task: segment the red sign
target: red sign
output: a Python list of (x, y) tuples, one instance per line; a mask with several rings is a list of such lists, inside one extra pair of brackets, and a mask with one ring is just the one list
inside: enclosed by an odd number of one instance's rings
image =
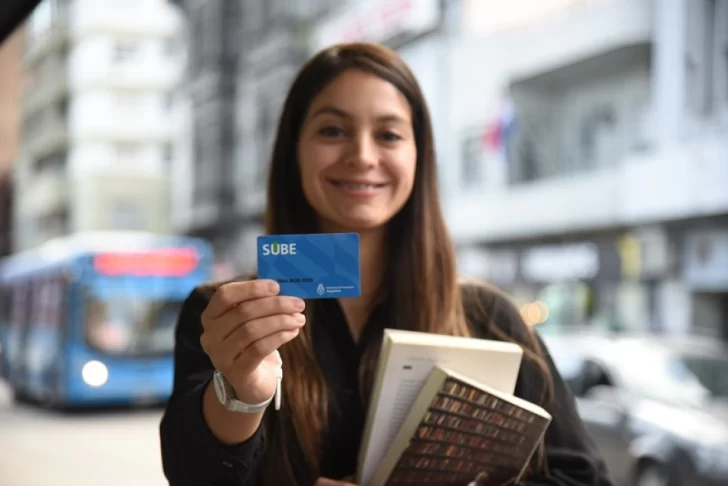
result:
[(199, 262), (199, 256), (196, 250), (189, 248), (173, 248), (169, 249), (155, 249), (142, 252), (124, 252), (104, 253), (97, 255), (94, 259), (94, 269), (100, 274), (110, 276), (128, 275), (143, 276), (183, 276), (193, 272)]

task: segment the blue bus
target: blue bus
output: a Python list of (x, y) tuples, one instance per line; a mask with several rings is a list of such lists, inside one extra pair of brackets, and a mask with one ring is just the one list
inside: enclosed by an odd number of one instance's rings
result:
[(174, 331), (182, 302), (194, 287), (211, 278), (213, 267), (213, 252), (209, 244), (199, 239), (123, 232), (78, 234), (50, 241), (36, 249), (12, 255), (0, 262), (0, 377), (7, 381), (18, 399), (58, 407), (124, 405), (165, 401), (172, 391)]

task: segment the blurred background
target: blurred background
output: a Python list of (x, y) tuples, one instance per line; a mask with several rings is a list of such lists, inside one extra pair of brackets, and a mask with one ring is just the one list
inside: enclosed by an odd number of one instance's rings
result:
[(0, 469), (0, 486), (164, 485), (157, 434), (162, 405), (170, 392), (174, 323), (185, 295), (199, 282), (249, 271), (255, 264), (255, 237), (261, 234), (269, 153), (283, 99), (297, 69), (313, 52), (334, 43), (360, 39), (396, 47), (418, 76), (434, 120), (444, 209), (463, 273), (498, 284), (516, 300), (527, 323), (540, 331), (578, 399), (580, 411), (610, 465), (618, 486), (728, 485), (728, 0), (116, 0), (48, 0), (28, 2), (28, 17), (11, 10), (22, 2), (6, 0), (0, 6), (0, 24), (16, 27), (0, 44)]

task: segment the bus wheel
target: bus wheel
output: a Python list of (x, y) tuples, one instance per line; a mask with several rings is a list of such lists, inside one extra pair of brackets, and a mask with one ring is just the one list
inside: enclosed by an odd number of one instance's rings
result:
[(45, 409), (52, 410), (59, 408), (60, 400), (59, 393), (55, 390), (49, 390), (44, 392), (39, 402), (41, 407)]
[(22, 390), (20, 389), (13, 389), (13, 398), (15, 403), (23, 405), (32, 405), (35, 403), (31, 396)]

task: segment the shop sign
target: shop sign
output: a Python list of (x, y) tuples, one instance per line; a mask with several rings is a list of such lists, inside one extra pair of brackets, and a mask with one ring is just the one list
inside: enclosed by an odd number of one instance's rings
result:
[(339, 14), (334, 14), (319, 25), (312, 34), (312, 49), (316, 51), (337, 43), (354, 42), (370, 42), (385, 43), (390, 40), (403, 35), (414, 36), (433, 30), (437, 27), (440, 21), (441, 13), (439, 0), (359, 0)]
[(558, 282), (592, 280), (598, 276), (600, 268), (600, 261), (599, 250), (596, 244), (589, 242), (576, 243), (559, 245), (545, 245), (528, 249), (523, 252), (521, 260), (521, 271), (523, 276), (527, 281), (538, 282)]

